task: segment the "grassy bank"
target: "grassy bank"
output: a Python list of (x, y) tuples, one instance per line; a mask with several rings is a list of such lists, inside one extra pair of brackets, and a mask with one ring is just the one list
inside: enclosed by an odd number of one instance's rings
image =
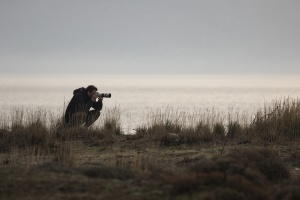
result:
[(280, 100), (275, 100), (252, 113), (243, 112), (219, 113), (213, 110), (186, 112), (171, 108), (150, 111), (146, 117), (146, 123), (136, 128), (136, 135), (126, 135), (122, 133), (121, 115), (119, 107), (106, 110), (102, 113), (100, 123), (89, 129), (81, 128), (60, 128), (62, 116), (43, 109), (12, 108), (12, 114), (0, 116), (0, 153), (1, 199), (79, 199), (83, 198), (92, 199), (247, 199), (296, 199), (300, 197), (300, 181), (299, 177), (300, 159), (300, 148), (298, 144), (300, 133), (300, 100), (287, 98)]

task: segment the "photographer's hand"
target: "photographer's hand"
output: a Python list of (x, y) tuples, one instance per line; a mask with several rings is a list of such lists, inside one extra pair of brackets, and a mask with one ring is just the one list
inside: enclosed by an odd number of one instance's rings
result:
[(94, 103), (95, 102), (97, 98), (97, 94), (95, 93), (93, 93), (91, 99)]

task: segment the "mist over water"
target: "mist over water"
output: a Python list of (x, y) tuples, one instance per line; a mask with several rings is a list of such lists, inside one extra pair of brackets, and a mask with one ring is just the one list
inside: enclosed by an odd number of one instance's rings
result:
[(197, 110), (214, 109), (218, 111), (226, 112), (231, 109), (246, 110), (251, 112), (267, 103), (271, 103), (272, 100), (285, 98), (289, 97), (296, 98), (300, 97), (300, 76), (270, 76), (256, 76), (236, 75), (232, 76), (222, 75), (174, 75), (170, 76), (162, 75), (86, 75), (58, 76), (50, 75), (20, 76), (14, 75), (2, 75), (0, 81), (1, 99), (0, 97), (1, 113), (9, 114), (13, 107), (27, 107), (31, 108), (42, 107), (48, 110), (63, 114), (65, 108), (72, 97), (73, 90), (81, 87), (85, 87), (91, 84), (97, 86), (99, 92), (107, 92), (112, 93), (112, 98), (104, 98), (104, 110), (116, 107), (120, 108), (122, 124), (124, 128), (133, 128), (145, 122), (145, 116), (150, 110), (171, 108), (189, 112)]

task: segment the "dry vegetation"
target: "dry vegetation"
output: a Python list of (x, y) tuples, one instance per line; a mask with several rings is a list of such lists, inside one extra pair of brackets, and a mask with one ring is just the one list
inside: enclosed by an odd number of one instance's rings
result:
[(122, 129), (120, 109), (115, 108), (103, 111), (100, 124), (88, 129), (82, 127), (74, 128), (61, 128), (61, 117), (43, 109), (13, 108), (10, 115), (2, 114), (0, 120), (0, 199), (144, 199), (276, 199), (280, 200), (300, 198), (300, 181), (299, 177), (300, 159), (300, 148), (298, 144), (300, 136), (300, 100), (287, 98), (282, 100), (277, 100), (258, 109), (253, 115), (246, 112), (220, 113), (213, 110), (199, 111), (188, 113), (170, 108), (148, 112), (147, 123), (139, 125), (134, 135), (123, 135)]

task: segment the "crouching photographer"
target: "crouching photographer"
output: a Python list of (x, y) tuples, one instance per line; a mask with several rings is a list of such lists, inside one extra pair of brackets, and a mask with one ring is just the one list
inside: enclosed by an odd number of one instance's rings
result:
[[(83, 125), (88, 128), (90, 126), (100, 117), (100, 111), (102, 110), (103, 104), (103, 97), (107, 97), (110, 98), (112, 94), (106, 93), (99, 93), (97, 92), (98, 88), (93, 85), (89, 85), (88, 87), (84, 88), (84, 87), (76, 89), (73, 92), (73, 96), (66, 109), (65, 116), (65, 125), (68, 127), (72, 127), (79, 126)], [(92, 108), (95, 110), (90, 110)]]

